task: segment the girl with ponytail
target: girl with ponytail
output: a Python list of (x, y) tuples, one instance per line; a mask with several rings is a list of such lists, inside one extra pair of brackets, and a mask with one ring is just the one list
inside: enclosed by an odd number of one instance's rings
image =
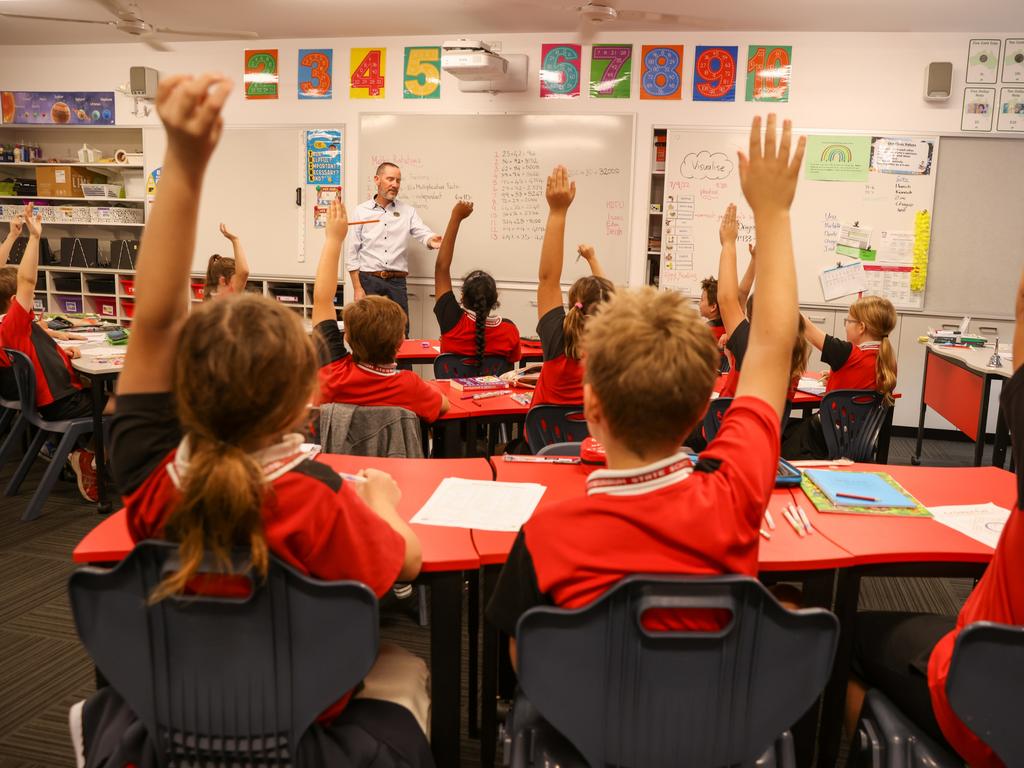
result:
[(228, 229), (225, 223), (220, 223), (220, 232), (232, 245), (233, 257), (225, 257), (215, 254), (210, 257), (205, 278), (203, 300), (206, 301), (216, 297), (245, 291), (249, 275), (249, 267), (245, 251), (238, 236)]
[(575, 280), (570, 288), (567, 309), (563, 306), (561, 284), (566, 216), (575, 196), (575, 182), (570, 182), (565, 166), (557, 166), (547, 180), (546, 191), (549, 213), (542, 245), (538, 285), (538, 334), (542, 342), (543, 364), (531, 404), (581, 405), (583, 401), (582, 385), (583, 373), (582, 337), (587, 321), (612, 294), (614, 286), (605, 276), (592, 245), (579, 245), (577, 254), (586, 260), (593, 274)]
[[(844, 321), (845, 340), (826, 334), (804, 317), (805, 335), (810, 344), (821, 351), (821, 360), (831, 368), (827, 376), (826, 392), (844, 389), (873, 390), (883, 395), (885, 404), (892, 407), (894, 401), (892, 394), (896, 385), (897, 369), (895, 356), (889, 337), (895, 328), (897, 317), (895, 309), (889, 300), (876, 296), (864, 296), (852, 304)], [(819, 419), (803, 419), (806, 426), (787, 435), (782, 448), (783, 457), (789, 459), (826, 458), (826, 449)]]
[(491, 313), (499, 306), (497, 288), (492, 275), (480, 270), (471, 271), (463, 280), (461, 303), (454, 298), (450, 271), (454, 255), (455, 244), (462, 221), (473, 213), (473, 202), (459, 201), (454, 205), (435, 263), (435, 303), (434, 310), (441, 332), (441, 352), (463, 355), (481, 364), (485, 355), (503, 357), (510, 364), (520, 360), (520, 334), (514, 323)]
[[(398, 580), (411, 581), (420, 571), (421, 551), (417, 536), (395, 510), (401, 493), (389, 474), (364, 469), (361, 482), (345, 480), (325, 464), (309, 459), (298, 431), (317, 386), (318, 352), (298, 316), (263, 296), (244, 293), (205, 303), (189, 313), (180, 293), (189, 278), (203, 176), (222, 129), (221, 109), (233, 86), (223, 75), (166, 77), (158, 86), (157, 107), (168, 136), (160, 199), (154, 204), (138, 270), (136, 312), (112, 424), (112, 460), (133, 539), (163, 538), (177, 543), (181, 563), (149, 595), (150, 603), (186, 593), (237, 594), (237, 580), (231, 578), (231, 552), (240, 549), (249, 553), (255, 583), (266, 575), (271, 554), (304, 573), (321, 580), (359, 580), (381, 597)], [(359, 696), (373, 698), (371, 678), (385, 674), (400, 687), (409, 712), (399, 712), (399, 730), (419, 746), (429, 765), (429, 748), (418, 722), (427, 723), (426, 667), (406, 652), (383, 648)], [(92, 730), (119, 727), (134, 718), (113, 690), (103, 687), (85, 703), (84, 723)], [(321, 715), (314, 728), (330, 730), (343, 709), (347, 720), (366, 716), (367, 704), (348, 704), (352, 693), (338, 690), (338, 700)], [(342, 741), (310, 736), (324, 765), (343, 764)], [(116, 739), (88, 733), (84, 744), (125, 747)], [(221, 574), (199, 574), (204, 553), (220, 566)], [(88, 755), (90, 763), (105, 763), (106, 755)]]

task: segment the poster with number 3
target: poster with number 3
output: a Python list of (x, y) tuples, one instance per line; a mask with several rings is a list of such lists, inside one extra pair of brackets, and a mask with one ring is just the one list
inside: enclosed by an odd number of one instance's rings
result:
[(380, 48), (352, 48), (350, 62), (350, 98), (357, 99), (384, 99), (385, 92), (386, 49)]
[(543, 44), (542, 49), (540, 75), (540, 98), (578, 98), (581, 92), (580, 76), (581, 46), (573, 44)]
[(297, 95), (299, 99), (332, 99), (332, 71), (333, 49), (300, 49), (298, 56), (298, 90)]

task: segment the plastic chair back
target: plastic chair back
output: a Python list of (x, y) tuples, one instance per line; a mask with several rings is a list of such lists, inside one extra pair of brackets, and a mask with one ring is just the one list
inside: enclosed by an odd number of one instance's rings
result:
[(580, 442), (589, 435), (589, 429), (581, 406), (545, 405), (537, 405), (530, 408), (525, 419), (525, 427), (527, 442), (532, 452), (536, 454), (545, 446), (553, 443), (572, 442)]
[[(542, 716), (576, 748), (589, 765), (655, 768), (673, 766), (733, 766), (755, 762), (778, 737), (807, 711), (828, 680), (838, 638), (838, 620), (822, 608), (787, 612), (756, 579), (730, 575), (710, 577), (629, 576), (584, 609), (535, 608), (522, 615), (517, 630), (520, 687)], [(650, 632), (640, 621), (648, 609), (723, 610), (732, 613), (724, 627), (714, 631)]]
[(1024, 732), (1021, 715), (1024, 704), (1024, 626), (1012, 626), (979, 621), (966, 627), (958, 635), (947, 679), (947, 692), (950, 704), (957, 716), (1009, 766), (1024, 765)]
[[(291, 764), (300, 738), (319, 713), (356, 685), (373, 665), (378, 647), (377, 601), (369, 587), (356, 582), (316, 582), (272, 557), (266, 584), (254, 584), (247, 598), (199, 596), (166, 599), (149, 606), (146, 598), (166, 573), (178, 569), (177, 545), (149, 540), (138, 545), (114, 570), (83, 568), (72, 574), (69, 584), (70, 601), (79, 637), (98, 668), (144, 725), (163, 763), (207, 765), (258, 764)], [(235, 558), (234, 573), (241, 573), (247, 562), (240, 556)], [(218, 570), (204, 564), (203, 571), (213, 574)]]
[(715, 437), (721, 425), (725, 413), (732, 404), (733, 398), (726, 397), (724, 398), (720, 397), (711, 401), (703, 420), (703, 428), (705, 440), (709, 442)]
[(513, 365), (505, 357), (494, 355), (485, 355), (482, 364), (474, 357), (448, 353), (444, 353), (435, 357), (433, 365), (435, 379), (465, 378), (489, 375), (498, 376), (513, 369)]
[(963, 760), (951, 753), (946, 745), (939, 745), (907, 716), (878, 689), (870, 689), (864, 699), (856, 733), (851, 741), (847, 765), (854, 768), (964, 768)]
[(536, 454), (540, 456), (559, 456), (576, 457), (580, 456), (582, 442), (563, 442), (561, 443), (553, 443), (543, 446)]
[(880, 430), (884, 420), (886, 407), (881, 394), (870, 390), (836, 390), (824, 394), (820, 408), (820, 417), (829, 459), (847, 458), (859, 462), (869, 462), (874, 460)]

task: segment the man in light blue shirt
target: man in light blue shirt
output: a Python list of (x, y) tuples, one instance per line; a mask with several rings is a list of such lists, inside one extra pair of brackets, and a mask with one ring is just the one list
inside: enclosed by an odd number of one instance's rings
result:
[(429, 248), (438, 249), (443, 238), (425, 225), (413, 207), (397, 200), (401, 182), (401, 170), (392, 163), (385, 162), (378, 166), (374, 180), (378, 191), (372, 199), (359, 205), (350, 217), (354, 221), (370, 220), (374, 223), (351, 226), (346, 242), (346, 265), (353, 290), (353, 300), (358, 300), (369, 294), (388, 297), (398, 303), (406, 313), (408, 334), (408, 304), (406, 278), (408, 274), (408, 259), (406, 251), (411, 236)]

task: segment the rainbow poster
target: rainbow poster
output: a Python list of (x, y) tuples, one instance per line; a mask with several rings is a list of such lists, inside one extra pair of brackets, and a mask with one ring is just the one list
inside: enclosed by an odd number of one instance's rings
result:
[(805, 178), (818, 181), (863, 182), (868, 178), (871, 144), (871, 136), (813, 136), (808, 136), (804, 162), (805, 166)]

